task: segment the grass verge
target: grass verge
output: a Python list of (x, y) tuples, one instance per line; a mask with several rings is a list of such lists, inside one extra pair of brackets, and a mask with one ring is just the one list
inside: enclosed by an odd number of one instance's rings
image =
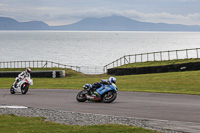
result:
[[(166, 73), (148, 74), (136, 75), (120, 76), (116, 76), (117, 80), (117, 86), (120, 92), (121, 91), (127, 91), (148, 92), (153, 92), (168, 93), (189, 94), (200, 95), (200, 71), (187, 71), (183, 72), (172, 72)], [(82, 89), (82, 86), (86, 83), (91, 83), (98, 82), (102, 79), (107, 79), (111, 76), (107, 75), (97, 75), (99, 76), (94, 75), (86, 76), (77, 75), (75, 76), (68, 76), (65, 78), (33, 78), (34, 84), (34, 85), (29, 87), (32, 89)], [(0, 88), (10, 88), (13, 83), (15, 79), (13, 78), (0, 78)]]
[(91, 132), (98, 133), (144, 133), (158, 133), (158, 132), (137, 127), (122, 125), (116, 125), (118, 124), (110, 125), (102, 125), (82, 126), (78, 126), (68, 125), (51, 122), (45, 121), (45, 119), (40, 117), (23, 117), (12, 115), (0, 115), (0, 128), (2, 133), (48, 133), (93, 133)]
[[(189, 94), (200, 95), (200, 71), (186, 71), (184, 72), (176, 72), (160, 73), (150, 74), (132, 75), (120, 76), (116, 76), (117, 80), (117, 84), (119, 91), (126, 91), (149, 92), (172, 93), (185, 94)], [(66, 78), (33, 78), (34, 85), (29, 88), (34, 89), (82, 89), (82, 86), (86, 83), (91, 83), (98, 82), (102, 79), (107, 79), (111, 76), (106, 74), (98, 75), (87, 75), (80, 73), (74, 71), (70, 69), (56, 68), (32, 68), (32, 71), (61, 70), (66, 70)], [(180, 60), (162, 61), (156, 61), (139, 63), (129, 64), (121, 67), (137, 67), (152, 66), (156, 66), (174, 64), (182, 63), (195, 62), (200, 61), (200, 59), (178, 59)], [(10, 88), (16, 78), (0, 78), (0, 88)], [(24, 68), (20, 69), (11, 68), (7, 68), (3, 69), (1, 67), (0, 71), (24, 71)]]

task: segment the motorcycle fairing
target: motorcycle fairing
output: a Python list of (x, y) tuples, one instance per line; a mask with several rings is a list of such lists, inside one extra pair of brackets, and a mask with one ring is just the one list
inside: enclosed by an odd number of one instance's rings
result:
[(102, 95), (107, 92), (112, 90), (116, 92), (117, 92), (116, 88), (112, 85), (102, 85), (102, 87), (98, 88), (96, 91), (101, 95)]

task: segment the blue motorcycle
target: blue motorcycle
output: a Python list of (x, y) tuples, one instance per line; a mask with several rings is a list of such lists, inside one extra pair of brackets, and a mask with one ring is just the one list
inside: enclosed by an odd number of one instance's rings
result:
[(116, 99), (117, 95), (117, 90), (118, 90), (116, 85), (113, 83), (111, 84), (100, 84), (100, 87), (96, 89), (92, 89), (92, 85), (90, 84), (86, 84), (82, 87), (85, 89), (81, 91), (77, 94), (76, 98), (78, 102), (85, 102), (86, 100), (91, 101), (95, 101), (107, 103), (111, 103), (112, 102)]

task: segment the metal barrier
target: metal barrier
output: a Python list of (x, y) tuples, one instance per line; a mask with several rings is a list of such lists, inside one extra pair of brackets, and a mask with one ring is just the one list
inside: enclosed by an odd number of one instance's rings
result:
[(163, 51), (147, 53), (138, 54), (130, 55), (125, 55), (122, 57), (104, 66), (104, 71), (106, 74), (107, 70), (107, 69), (120, 66), (123, 65), (131, 63), (143, 62), (152, 61), (161, 61), (168, 60), (181, 59), (198, 58), (200, 57), (200, 48), (194, 48), (192, 49), (185, 49), (179, 50)]
[(81, 66), (80, 68), (80, 72), (84, 73), (85, 74), (103, 74), (104, 72), (103, 66)]
[(0, 62), (0, 68), (28, 68), (26, 67), (35, 68), (54, 68), (52, 67), (61, 68), (69, 68), (78, 72), (80, 72), (80, 67), (76, 66), (65, 65), (63, 64), (57, 63), (50, 61), (38, 60), (36, 61), (14, 61)]
[(28, 68), (26, 67), (35, 68), (69, 68), (78, 72), (81, 72), (85, 74), (100, 74), (104, 73), (104, 71), (103, 66), (82, 66), (80, 67), (76, 66), (66, 65), (58, 63), (57, 63), (50, 61), (41, 60), (37, 60), (35, 61), (10, 61), (0, 62), (0, 68)]

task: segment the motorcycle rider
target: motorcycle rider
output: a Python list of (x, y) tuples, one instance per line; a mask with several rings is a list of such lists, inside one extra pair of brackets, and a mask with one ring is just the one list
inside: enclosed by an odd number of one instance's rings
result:
[(108, 79), (102, 79), (101, 82), (97, 82), (92, 85), (91, 90), (95, 93), (93, 94), (99, 95), (96, 91), (96, 89), (100, 88), (102, 84), (107, 85), (114, 84), (112, 83), (116, 84), (116, 78), (115, 77), (111, 77)]
[(15, 82), (14, 81), (13, 85), (16, 89), (17, 86), (17, 83), (22, 80), (26, 77), (29, 77), (30, 78), (31, 69), (30, 68), (26, 68), (26, 70), (22, 72), (17, 76), (19, 77), (16, 77)]

